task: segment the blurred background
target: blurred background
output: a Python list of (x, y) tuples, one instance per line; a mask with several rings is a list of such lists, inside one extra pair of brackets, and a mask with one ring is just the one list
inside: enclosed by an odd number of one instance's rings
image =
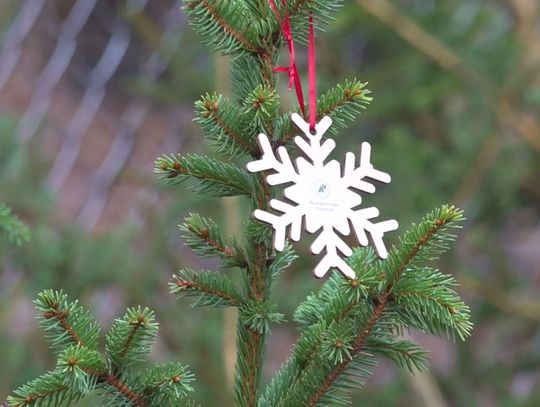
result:
[[(168, 293), (167, 280), (179, 267), (210, 268), (216, 263), (200, 260), (184, 246), (176, 225), (192, 210), (210, 215), (233, 233), (249, 215), (237, 201), (202, 199), (180, 187), (163, 187), (153, 174), (153, 160), (162, 153), (211, 151), (193, 121), (193, 102), (204, 92), (228, 91), (227, 60), (212, 55), (191, 30), (177, 0), (1, 0), (0, 5), (0, 201), (10, 205), (30, 227), (33, 239), (18, 249), (0, 242), (0, 401), (14, 388), (54, 366), (54, 358), (36, 327), (32, 299), (44, 288), (61, 288), (95, 312), (105, 330), (129, 306), (141, 304), (155, 309), (162, 329), (151, 359), (158, 361), (174, 359), (189, 364), (197, 379), (195, 398), (206, 406), (227, 405), (231, 391), (231, 360), (234, 356), (234, 316), (221, 310), (194, 310)], [(375, 166), (392, 174), (393, 182), (368, 199), (389, 218), (398, 218), (402, 231), (438, 204), (451, 202), (465, 209), (467, 220), (452, 251), (440, 261), (440, 268), (457, 276), (460, 291), (471, 308), (475, 327), (472, 338), (463, 344), (410, 333), (434, 353), (431, 373), (412, 377), (382, 362), (364, 388), (355, 394), (356, 406), (539, 406), (540, 398), (540, 1), (528, 0), (350, 0), (317, 42), (319, 93), (348, 77), (367, 81), (375, 99), (364, 115), (336, 140), (341, 151), (357, 151), (362, 140), (372, 142)], [(289, 322), (298, 303), (321, 284), (310, 275), (313, 259), (299, 246), (301, 257), (283, 276), (273, 295)], [(274, 327), (268, 343), (265, 382), (286, 358), (298, 332), (292, 322)], [(294, 95), (282, 90), (283, 109), (294, 108)], [(299, 65), (305, 67), (305, 48), (299, 45)], [(89, 399), (79, 405), (95, 406), (97, 401)]]

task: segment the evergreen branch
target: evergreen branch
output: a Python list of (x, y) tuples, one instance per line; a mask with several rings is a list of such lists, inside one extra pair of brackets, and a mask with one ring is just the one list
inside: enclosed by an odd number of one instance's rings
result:
[(260, 406), (277, 407), (302, 406), (310, 405), (311, 397), (310, 389), (319, 388), (324, 385), (326, 378), (332, 371), (337, 361), (342, 360), (347, 360), (348, 368), (345, 374), (340, 375), (328, 390), (320, 398), (316, 403), (346, 404), (346, 399), (338, 393), (334, 391), (338, 386), (351, 388), (358, 379), (364, 379), (370, 375), (370, 369), (377, 364), (370, 353), (362, 352), (352, 355), (352, 341), (354, 337), (350, 328), (344, 325), (348, 324), (337, 324), (334, 328), (338, 328), (335, 334), (327, 337), (321, 349), (311, 355), (309, 363), (293, 367), (288, 361), (278, 374), (278, 378), (292, 380), (292, 386), (288, 387), (276, 386), (277, 380), (271, 383), (274, 387), (271, 392), (267, 392), (261, 400)]
[(308, 4), (310, 0), (294, 0), (291, 2), (287, 3), (288, 7), (288, 12), (290, 16), (294, 16), (300, 12), (304, 10), (305, 6)]
[(268, 272), (270, 276), (271, 281), (277, 278), (278, 275), (288, 268), (297, 257), (298, 257), (290, 243), (286, 242), (284, 249), (281, 251), (276, 253), (275, 258), (271, 259), (271, 263), (268, 268)]
[(65, 383), (69, 383), (70, 389), (84, 395), (91, 393), (95, 388), (98, 381), (98, 377), (106, 370), (105, 364), (99, 352), (80, 346), (71, 346), (62, 352), (59, 356), (56, 370), (64, 374), (65, 379)]
[[(345, 279), (334, 273), (321, 288), (318, 293), (309, 295), (298, 307), (294, 314), (294, 320), (302, 325), (307, 326), (321, 322), (329, 324), (333, 321), (338, 321), (348, 316), (353, 308), (375, 293), (379, 292), (384, 285), (385, 277), (376, 266), (378, 259), (372, 247), (356, 248), (347, 263), (355, 270), (356, 278), (352, 279)], [(341, 293), (337, 297), (336, 293)]]
[[(267, 85), (259, 84), (247, 95), (244, 101), (242, 111), (244, 119), (246, 133), (254, 135), (262, 132), (269, 133), (272, 122), (277, 114), (279, 109), (280, 99), (275, 89)], [(250, 153), (255, 156), (259, 154), (258, 148)], [(251, 146), (256, 146), (254, 137), (251, 141)]]
[[(358, 115), (367, 105), (373, 98), (369, 96), (371, 92), (364, 87), (368, 84), (357, 80), (353, 80), (338, 85), (330, 90), (325, 94), (318, 98), (317, 105), (317, 121), (321, 120), (324, 116), (332, 117), (333, 123), (329, 130), (332, 134), (336, 135), (348, 126), (347, 125), (355, 120)], [(297, 128), (291, 124), (289, 125), (284, 125), (279, 139), (281, 144), (284, 144), (291, 140), (297, 132)], [(290, 121), (288, 115), (286, 119)]]
[(171, 362), (164, 365), (154, 367), (148, 370), (144, 382), (144, 388), (143, 392), (152, 405), (161, 406), (172, 405), (172, 403), (177, 401), (181, 398), (185, 397), (188, 393), (193, 391), (191, 384), (194, 378), (193, 374), (187, 370), (187, 368), (178, 363)]
[[(240, 313), (237, 325), (237, 359), (235, 375), (235, 398), (238, 405), (244, 407), (254, 407), (257, 401), (264, 349), (266, 338), (266, 332), (256, 325), (248, 326), (244, 324), (244, 318)], [(257, 303), (262, 303), (269, 296), (270, 280), (268, 256), (271, 251), (271, 242), (265, 239), (249, 241), (251, 254), (248, 258), (250, 262), (247, 269), (248, 299)], [(267, 208), (270, 197), (269, 185), (264, 181), (260, 185), (256, 195), (253, 200), (253, 208)]]
[(284, 321), (284, 315), (280, 313), (275, 312), (276, 305), (268, 301), (260, 302), (251, 300), (244, 303), (240, 309), (240, 320), (252, 330), (261, 334), (270, 333), (270, 323), (280, 323)]
[(258, 45), (254, 42), (255, 34), (251, 32), (256, 22), (250, 19), (243, 1), (201, 0), (185, 0), (185, 9), (190, 18), (196, 32), (203, 37), (203, 42), (209, 45), (216, 51), (226, 54), (239, 53), (247, 51), (253, 53), (257, 53), (259, 49)]
[(311, 12), (315, 12), (324, 17), (328, 18), (330, 12), (334, 12), (335, 11), (342, 6), (343, 0), (289, 0), (287, 4), (288, 8), (288, 12), (291, 17), (294, 17), (301, 13), (305, 15), (309, 14)]
[(8, 405), (12, 407), (21, 407), (45, 405), (59, 405), (64, 401), (74, 402), (81, 398), (82, 394), (71, 391), (65, 381), (64, 374), (55, 370), (54, 372), (49, 372), (15, 390), (13, 395), (8, 397)]
[(380, 330), (377, 334), (371, 335), (368, 340), (365, 347), (366, 351), (383, 356), (395, 362), (400, 368), (405, 369), (412, 373), (419, 371), (423, 372), (428, 370), (429, 360), (429, 354), (418, 345), (413, 342), (406, 340), (398, 340), (394, 337), (390, 337), (386, 331)]
[[(36, 379), (22, 386), (14, 392), (14, 395), (8, 397), (8, 405), (12, 407), (19, 407), (49, 405), (59, 406), (64, 404), (70, 406), (86, 394), (73, 389), (72, 383), (66, 380), (65, 372), (56, 371), (47, 373)], [(82, 372), (93, 380), (100, 383), (105, 383), (114, 388), (126, 400), (133, 403), (132, 405), (140, 407), (148, 407), (151, 405), (146, 402), (144, 397), (134, 391), (120, 379), (112, 375), (104, 374), (95, 377), (91, 377), (92, 372)], [(155, 404), (156, 407), (162, 404)], [(124, 403), (119, 404), (124, 406)]]
[(366, 109), (367, 105), (371, 102), (373, 98), (369, 96), (372, 92), (364, 87), (368, 84), (355, 80), (347, 81), (343, 84), (339, 84), (319, 97), (317, 103), (317, 114), (318, 120), (325, 116), (330, 116), (333, 121), (332, 126), (328, 129), (332, 134), (337, 135), (351, 123), (355, 120), (362, 110)]
[[(324, 321), (321, 321), (310, 326), (303, 330), (293, 349), (293, 358), (298, 366), (300, 371), (313, 360), (314, 357), (321, 352), (322, 345), (330, 326)], [(336, 323), (340, 321), (335, 321), (332, 323)]]
[[(303, 385), (307, 382), (313, 384), (313, 379), (322, 375), (313, 364), (317, 358), (321, 358), (317, 365), (328, 366), (327, 359), (344, 360), (351, 352), (351, 340), (343, 338), (338, 340), (338, 336), (343, 336), (341, 331), (349, 324), (351, 316), (360, 321), (366, 320), (370, 316), (367, 312), (370, 306), (365, 299), (368, 293), (362, 283), (373, 281), (373, 275), (379, 276), (375, 280), (379, 286), (380, 272), (374, 272), (376, 256), (372, 248), (362, 248), (356, 250), (349, 259), (349, 263), (357, 273), (357, 278), (351, 280), (334, 273), (316, 294), (309, 295), (297, 309), (294, 315), (294, 320), (306, 326), (294, 347), (293, 354), (267, 387), (262, 399), (265, 406), (287, 405), (293, 405), (307, 402), (301, 398), (306, 394)], [(362, 374), (368, 374), (362, 366), (371, 366), (371, 360), (365, 356), (354, 362)], [(286, 381), (282, 381), (281, 377), (286, 377), (290, 386), (285, 385)], [(328, 339), (334, 337), (333, 341)]]
[[(255, 329), (245, 325), (240, 314), (237, 325), (237, 358), (235, 374), (235, 396), (236, 402), (239, 406), (254, 407), (257, 401), (264, 349), (267, 334), (254, 325)], [(248, 258), (249, 262), (244, 279), (246, 290), (246, 297), (251, 301), (262, 304), (270, 295), (271, 277), (269, 259), (272, 248), (271, 240), (258, 237), (257, 239), (248, 240), (247, 245)], [(260, 174), (255, 177), (258, 182), (254, 182), (254, 192), (251, 198), (251, 209), (268, 209), (272, 190)], [(250, 232), (254, 232), (254, 228), (250, 227)]]
[(113, 391), (115, 395), (110, 402), (115, 403), (119, 395), (122, 399), (116, 404), (111, 405), (124, 406), (147, 407), (152, 406), (146, 400), (144, 395), (136, 391), (128, 384), (123, 381), (117, 376), (109, 374), (105, 374), (99, 377), (100, 382), (108, 386), (109, 391)]
[(142, 391), (135, 389), (140, 386), (139, 384), (139, 375), (135, 375), (129, 380), (124, 377), (129, 371), (124, 372), (124, 374), (107, 372), (106, 370), (101, 370), (94, 368), (87, 368), (82, 370), (88, 374), (94, 376), (98, 388), (107, 390), (109, 401), (108, 406), (126, 406), (149, 407), (153, 405), (148, 402), (146, 395), (144, 395)]
[(266, 223), (261, 222), (255, 219), (247, 219), (245, 230), (247, 237), (247, 241), (259, 245), (266, 245), (271, 246), (272, 242), (272, 228)]
[(250, 93), (260, 85), (273, 87), (275, 74), (271, 69), (277, 62), (268, 55), (262, 55), (246, 54), (234, 58), (231, 62), (231, 79), (235, 100), (241, 103), (247, 99)]
[(200, 126), (203, 133), (212, 143), (218, 152), (225, 154), (232, 157), (244, 154), (253, 155), (257, 153), (256, 143), (254, 141), (255, 135), (244, 131), (242, 124), (244, 119), (240, 113), (240, 108), (236, 106), (228, 99), (221, 95), (212, 95), (206, 94), (203, 98), (195, 103), (196, 112), (197, 116), (195, 120)]
[(83, 346), (96, 351), (98, 344), (99, 328), (92, 314), (78, 305), (78, 301), (68, 302), (67, 296), (62, 291), (58, 292), (51, 290), (43, 290), (34, 302), (38, 313), (39, 324), (46, 337), (50, 342), (52, 347), (55, 351), (59, 352), (72, 345)]
[(348, 301), (352, 303), (357, 303), (366, 298), (372, 298), (384, 288), (386, 276), (378, 267), (379, 259), (375, 251), (372, 247), (355, 248), (352, 255), (348, 259), (348, 263), (355, 272), (356, 276), (353, 280), (341, 278), (333, 283), (346, 295)]
[(235, 166), (208, 157), (192, 154), (183, 156), (181, 154), (168, 156), (164, 155), (156, 160), (155, 171), (170, 184), (177, 184), (189, 179), (193, 179), (197, 182), (189, 187), (192, 191), (212, 197), (219, 197), (243, 195), (249, 196), (252, 191), (251, 178), (246, 172)]
[[(90, 315), (74, 302), (68, 302), (66, 294), (45, 289), (35, 302), (39, 314), (41, 326), (52, 343), (59, 351), (57, 367), (53, 372), (47, 373), (17, 389), (8, 399), (9, 405), (20, 407), (26, 406), (55, 405), (72, 405), (83, 396), (95, 390), (105, 390), (109, 399), (107, 405), (111, 407), (129, 406), (144, 407), (172, 405), (192, 389), (190, 383), (193, 377), (181, 364), (173, 363), (156, 367), (148, 371), (143, 385), (138, 374), (134, 374), (127, 368), (134, 363), (144, 359), (157, 334), (157, 324), (152, 311), (141, 307), (129, 309), (123, 317), (115, 321), (106, 338), (106, 347), (109, 363), (109, 367), (97, 350), (97, 335), (99, 330)], [(90, 344), (91, 348), (84, 345)]]
[(266, 7), (268, 1), (264, 0), (244, 0), (246, 6), (253, 15), (259, 17), (259, 18), (263, 18), (268, 16), (270, 10)]
[(322, 345), (322, 350), (323, 354), (328, 355), (330, 361), (334, 364), (342, 363), (343, 361), (352, 359), (352, 342), (354, 338), (355, 325), (353, 320), (347, 319), (341, 319), (343, 320), (334, 321), (329, 328), (328, 333), (324, 338)]
[(398, 313), (403, 321), (407, 326), (413, 327), (434, 334), (446, 333), (448, 337), (455, 331), (462, 340), (470, 335), (472, 328), (469, 309), (451, 287), (457, 285), (454, 278), (429, 268), (408, 270), (401, 278), (392, 293), (394, 297), (395, 305), (394, 311)]
[[(294, 346), (293, 354), (281, 369), (268, 386), (261, 400), (264, 406), (273, 406), (305, 405), (307, 401), (306, 397), (309, 393), (308, 389), (313, 388), (323, 375), (331, 373), (328, 369), (333, 366), (328, 360), (339, 361), (353, 358), (352, 363), (357, 369), (349, 369), (351, 377), (364, 377), (370, 373), (366, 368), (373, 366), (374, 362), (369, 355), (363, 354), (355, 358), (351, 351), (354, 337), (351, 333), (357, 332), (356, 326), (369, 318), (370, 304), (363, 299), (361, 303), (357, 299), (348, 304), (345, 296), (341, 295), (343, 289), (340, 285), (344, 280), (351, 281), (334, 274), (320, 290), (320, 302), (314, 302), (315, 295), (311, 295), (299, 308), (312, 307), (314, 315), (318, 309), (321, 314), (319, 319), (305, 328)], [(286, 377), (289, 382), (281, 381), (281, 377)], [(299, 315), (295, 313), (295, 318), (298, 322)], [(343, 377), (344, 382), (348, 381), (347, 377)], [(309, 314), (302, 314), (303, 318)]]
[(190, 214), (185, 220), (185, 222), (180, 228), (188, 246), (192, 248), (197, 254), (204, 257), (215, 256), (220, 257), (226, 266), (231, 267), (246, 267), (248, 263), (243, 248), (234, 240), (229, 244), (227, 244), (218, 226), (213, 220), (205, 218), (197, 214)]
[(139, 375), (134, 375), (129, 382), (122, 374), (116, 373), (110, 373), (103, 369), (87, 367), (81, 370), (94, 378), (96, 383), (96, 387), (107, 390), (110, 399), (109, 400), (108, 406), (125, 406), (150, 407), (151, 405), (144, 394), (135, 387), (140, 387), (138, 383)]
[[(415, 225), (401, 238), (402, 245), (400, 249), (393, 248), (387, 260), (382, 263), (387, 273), (389, 284), (376, 300), (376, 303), (366, 324), (360, 329), (357, 337), (352, 347), (352, 354), (356, 355), (365, 350), (366, 344), (372, 332), (382, 315), (388, 303), (392, 290), (402, 275), (404, 271), (426, 258), (432, 258), (448, 247), (440, 243), (449, 241), (449, 235), (445, 232), (451, 225), (455, 227), (454, 223), (463, 219), (461, 211), (456, 209), (452, 206), (444, 206), (427, 215), (419, 225)], [(316, 389), (306, 405), (315, 406), (321, 399), (334, 385), (337, 380), (346, 370), (351, 360), (346, 360), (333, 367), (320, 386)], [(412, 241), (412, 237), (417, 238)]]
[[(306, 406), (311, 407), (315, 406), (330, 390), (338, 379), (345, 371), (348, 366), (353, 359), (348, 359), (334, 366), (324, 379), (324, 380), (309, 399)], [(365, 327), (360, 332), (353, 344), (351, 353), (354, 355), (358, 355), (363, 349), (369, 336), (375, 325), (381, 316), (388, 300), (388, 295), (383, 294), (378, 305), (374, 308), (370, 317)]]
[(282, 386), (282, 383), (294, 383), (299, 374), (299, 368), (292, 358), (289, 358), (282, 364), (280, 368), (275, 374), (262, 396), (258, 401), (257, 406), (260, 407), (278, 407), (281, 401), (285, 399), (285, 395), (289, 391), (289, 387)]
[(414, 224), (400, 239), (400, 248), (392, 247), (386, 260), (382, 263), (382, 269), (388, 277), (388, 284), (387, 291), (389, 294), (404, 272), (408, 269), (423, 263), (437, 259), (440, 255), (449, 249), (449, 243), (455, 241), (455, 235), (448, 233), (449, 229), (461, 227), (457, 223), (463, 220), (463, 211), (457, 209), (453, 206), (444, 205), (425, 216), (418, 225)]
[(239, 320), (237, 326), (237, 333), (238, 353), (236, 361), (235, 384), (234, 389), (236, 401), (240, 407), (255, 407), (257, 403), (257, 394), (262, 365), (262, 358), (265, 340), (265, 335), (245, 325), (239, 315)]
[[(371, 350), (367, 345), (372, 338), (379, 339), (385, 334), (396, 332), (403, 320), (395, 317), (396, 295), (400, 289), (409, 287), (414, 284), (394, 285), (402, 278), (413, 278), (422, 279), (422, 275), (414, 273), (419, 262), (432, 258), (446, 248), (440, 241), (448, 242), (453, 237), (447, 233), (448, 228), (455, 227), (454, 223), (462, 219), (461, 212), (452, 207), (442, 207), (426, 216), (423, 221), (404, 234), (400, 249), (393, 248), (394, 258), (400, 257), (400, 262), (394, 261), (392, 271), (386, 261), (377, 261), (371, 248), (356, 250), (348, 262), (356, 272), (356, 278), (351, 280), (336, 274), (325, 283), (317, 295), (311, 295), (299, 306), (294, 319), (307, 326), (295, 345), (292, 356), (268, 387), (262, 400), (266, 402), (279, 400), (280, 405), (293, 405), (300, 402), (301, 395), (309, 394), (309, 398), (303, 400), (301, 405), (314, 405), (335, 395), (334, 389), (343, 388), (348, 379), (342, 377), (360, 369), (361, 375), (368, 372), (363, 366), (369, 366), (370, 360), (364, 353)], [(400, 366), (422, 365), (425, 358), (422, 353), (400, 354), (406, 344), (396, 343), (394, 338), (394, 347), (386, 350), (387, 356), (398, 358)], [(319, 354), (322, 359), (321, 364), (330, 362), (331, 368), (324, 374), (322, 382), (318, 379), (316, 361)], [(426, 286), (447, 285), (452, 279), (433, 276)], [(349, 336), (350, 322), (354, 323), (354, 339)], [(288, 382), (278, 382), (279, 377), (286, 377)], [(464, 320), (468, 321), (468, 313), (463, 313)], [(383, 349), (377, 347), (378, 354), (383, 354)], [(460, 327), (452, 326), (459, 333)]]
[[(287, 8), (295, 41), (306, 44), (308, 37), (308, 17), (311, 13), (314, 18), (314, 24), (316, 29), (322, 31), (326, 23), (333, 21), (333, 15), (343, 4), (345, 0), (288, 0), (287, 4)], [(274, 31), (281, 33), (280, 27), (275, 22)], [(280, 2), (276, 2), (281, 13), (283, 14), (282, 8)], [(274, 21), (275, 17), (271, 15), (274, 20), (269, 20)]]
[(155, 321), (154, 313), (147, 308), (139, 307), (135, 308), (130, 308), (123, 317), (117, 319), (106, 336), (106, 348), (107, 354), (110, 360), (113, 372), (118, 372), (136, 363), (144, 360), (150, 351), (150, 349), (155, 340), (158, 330), (158, 325)]
[(11, 242), (18, 246), (20, 246), (22, 243), (30, 240), (30, 235), (28, 227), (15, 215), (12, 213), (12, 209), (2, 203), (0, 203), (0, 230), (7, 238)]
[(238, 292), (233, 281), (226, 276), (217, 272), (201, 271), (197, 272), (190, 269), (181, 270), (177, 275), (173, 275), (170, 285), (170, 293), (177, 294), (179, 298), (189, 297), (193, 298), (192, 307), (198, 307), (235, 306), (240, 307), (244, 302), (242, 295)]

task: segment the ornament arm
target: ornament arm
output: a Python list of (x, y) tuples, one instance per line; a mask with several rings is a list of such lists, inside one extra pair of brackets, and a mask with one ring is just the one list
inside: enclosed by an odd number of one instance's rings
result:
[(298, 174), (285, 147), (282, 146), (277, 149), (277, 158), (267, 135), (261, 133), (258, 137), (258, 141), (260, 148), (263, 153), (261, 159), (254, 161), (248, 163), (246, 167), (248, 171), (254, 173), (272, 169), (277, 172), (268, 176), (267, 180), (270, 185), (278, 185), (296, 181), (298, 178)]
[(350, 211), (349, 215), (354, 231), (361, 246), (367, 246), (369, 242), (366, 232), (369, 233), (379, 257), (384, 259), (388, 256), (388, 252), (384, 244), (383, 237), (386, 232), (392, 231), (398, 229), (398, 222), (393, 219), (376, 223), (371, 222), (370, 219), (377, 217), (379, 214), (378, 208), (373, 207), (368, 208), (356, 211)]
[(290, 225), (290, 230), (289, 235), (293, 241), (300, 241), (302, 226), (302, 221), (304, 214), (301, 207), (291, 205), (285, 202), (273, 198), (270, 202), (270, 206), (274, 209), (282, 213), (279, 215), (259, 209), (255, 210), (253, 214), (256, 219), (271, 224), (275, 230), (274, 239), (274, 248), (278, 251), (283, 251), (285, 246), (285, 242), (287, 235), (287, 229)]
[(333, 267), (337, 268), (340, 271), (348, 278), (355, 278), (355, 274), (351, 267), (346, 263), (338, 253), (338, 251), (347, 257), (352, 254), (352, 250), (341, 238), (334, 230), (331, 226), (327, 227), (324, 227), (319, 236), (315, 239), (310, 248), (313, 254), (319, 254), (326, 248), (326, 253), (324, 256), (314, 269), (314, 273), (316, 277), (320, 278), (324, 277), (329, 270)]

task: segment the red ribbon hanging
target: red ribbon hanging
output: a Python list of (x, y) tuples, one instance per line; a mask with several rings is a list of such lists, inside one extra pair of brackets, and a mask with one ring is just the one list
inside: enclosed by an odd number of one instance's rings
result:
[[(303, 91), (298, 72), (296, 61), (294, 42), (288, 14), (286, 0), (282, 0), (283, 12), (284, 17), (282, 18), (274, 0), (269, 0), (269, 3), (277, 18), (288, 46), (290, 57), (290, 62), (288, 67), (275, 67), (274, 72), (288, 72), (289, 78), (289, 92), (294, 84), (300, 108), (305, 118), (305, 105)], [(316, 122), (316, 77), (315, 54), (314, 34), (313, 23), (313, 16), (310, 12), (309, 21), (309, 38), (308, 61), (308, 85), (309, 107), (309, 118), (310, 130), (314, 131)]]
[(308, 82), (309, 104), (309, 118), (310, 130), (313, 132), (315, 129), (317, 112), (316, 103), (316, 67), (315, 48), (314, 37), (313, 16), (310, 12), (309, 21), (309, 34), (308, 57)]
[(295, 51), (294, 42), (290, 25), (289, 16), (287, 10), (286, 0), (282, 0), (284, 18), (282, 18), (276, 5), (274, 0), (269, 0), (270, 6), (274, 12), (282, 29), (284, 37), (288, 46), (290, 57), (289, 67), (275, 67), (274, 72), (288, 72), (289, 76), (289, 92), (292, 88), (293, 83), (294, 84), (299, 104), (302, 112), (305, 117), (305, 112), (303, 91), (298, 72), (295, 59)]

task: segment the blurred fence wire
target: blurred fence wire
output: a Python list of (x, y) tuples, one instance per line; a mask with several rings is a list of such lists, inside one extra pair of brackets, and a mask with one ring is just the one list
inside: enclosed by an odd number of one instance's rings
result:
[[(128, 97), (118, 84), (125, 82), (126, 75), (150, 81), (155, 80), (166, 71), (169, 61), (162, 49), (174, 52), (179, 47), (184, 21), (176, 1), (150, 2), (146, 0), (129, 0), (122, 2), (87, 0), (63, 1), (25, 0), (19, 6), (1, 41), (0, 64), (0, 104), (21, 118), (16, 131), (17, 137), (22, 144), (30, 143), (38, 133), (43, 134), (52, 157), (50, 167), (45, 176), (45, 182), (49, 189), (65, 197), (67, 213), (86, 229), (91, 230), (96, 226), (109, 202), (115, 182), (122, 171), (137, 154), (137, 135), (153, 115), (163, 114), (150, 101), (140, 97)], [(141, 39), (128, 17), (146, 13), (152, 16), (161, 31), (159, 40), (154, 49), (141, 44)], [(151, 136), (169, 143), (180, 125), (178, 120), (160, 121), (160, 133)], [(81, 154), (82, 150), (94, 157), (89, 165)], [(165, 149), (157, 143), (155, 155)], [(148, 151), (145, 156), (147, 163), (151, 156)], [(169, 122), (165, 129), (161, 122)], [(78, 181), (84, 179), (84, 187)]]

